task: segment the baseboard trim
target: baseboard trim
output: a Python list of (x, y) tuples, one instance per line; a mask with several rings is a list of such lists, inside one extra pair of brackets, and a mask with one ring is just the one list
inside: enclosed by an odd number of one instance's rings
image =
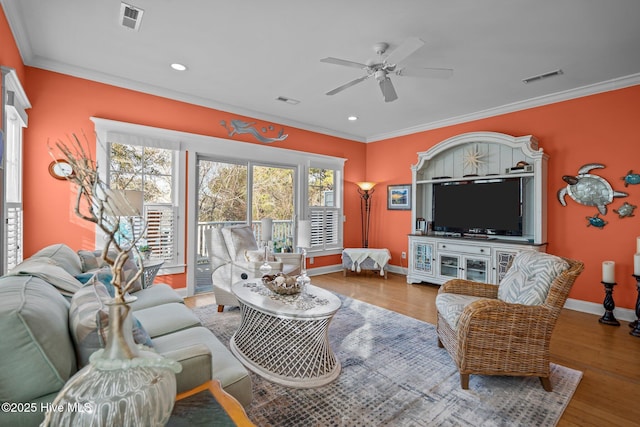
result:
[[(568, 298), (563, 308), (600, 316), (604, 314), (604, 309), (602, 304)], [(307, 269), (307, 274), (310, 276), (339, 272), (343, 270), (342, 265), (337, 264), (326, 266)], [(615, 317), (619, 320), (624, 321), (636, 321), (635, 311), (631, 309), (621, 308), (615, 308), (613, 312)], [(396, 274), (407, 275), (407, 268), (392, 265), (388, 265), (388, 271)], [(179, 288), (174, 290), (176, 290), (183, 298), (187, 296), (187, 288)]]
[[(601, 316), (603, 315), (605, 310), (602, 304), (573, 299), (567, 299), (564, 308), (596, 315)], [(618, 320), (627, 321), (635, 321), (636, 319), (635, 311), (630, 309), (622, 308), (615, 308), (613, 311), (614, 315)]]

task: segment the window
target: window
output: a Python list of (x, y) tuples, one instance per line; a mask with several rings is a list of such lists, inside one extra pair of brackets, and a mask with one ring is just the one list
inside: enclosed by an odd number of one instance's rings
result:
[[(177, 154), (171, 150), (159, 148), (128, 145), (115, 142), (110, 143), (109, 185), (111, 189), (132, 190), (143, 191), (144, 209), (143, 215), (147, 227), (144, 236), (154, 258), (163, 258), (168, 265), (177, 264), (175, 240), (178, 210), (177, 205), (174, 201), (174, 167)], [(139, 224), (140, 228), (135, 231), (142, 232), (143, 224)]]
[[(4, 120), (3, 127), (4, 132), (0, 132), (0, 150), (2, 149), (2, 141), (6, 149), (4, 176), (5, 183), (4, 190), (3, 232), (4, 236), (4, 245), (3, 250), (6, 255), (2, 266), (3, 272), (9, 271), (23, 260), (22, 244), (23, 240), (22, 172), (22, 162), (23, 130), (27, 125), (28, 118), (25, 110), (31, 107), (14, 70), (2, 67), (3, 84), (2, 84), (4, 107), (3, 116)], [(2, 162), (2, 152), (0, 151), (0, 165)]]
[(337, 202), (340, 198), (336, 194), (342, 186), (338, 185), (341, 181), (339, 178), (340, 174), (338, 170), (315, 167), (310, 167), (307, 174), (308, 192), (308, 204), (309, 218), (311, 221), (311, 251), (318, 250), (327, 250), (338, 249), (342, 247), (341, 215), (341, 209)]
[[(143, 217), (145, 221), (137, 224), (133, 231), (141, 234), (146, 223), (144, 238), (151, 251), (152, 257), (164, 259), (163, 273), (181, 273), (184, 268), (184, 216), (180, 212), (180, 206), (185, 204), (184, 195), (184, 184), (181, 177), (185, 176), (185, 155), (180, 150), (180, 144), (170, 137), (163, 139), (161, 134), (157, 135), (152, 131), (147, 135), (136, 133), (129, 133), (115, 122), (93, 119), (96, 123), (99, 171), (112, 189), (143, 191)], [(99, 170), (102, 164), (109, 165), (106, 171)]]

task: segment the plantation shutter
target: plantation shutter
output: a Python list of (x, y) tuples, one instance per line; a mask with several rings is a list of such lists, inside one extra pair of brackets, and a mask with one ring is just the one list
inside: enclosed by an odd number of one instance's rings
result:
[(328, 249), (332, 249), (340, 247), (339, 210), (335, 208), (319, 207), (310, 207), (311, 225), (311, 248), (324, 250)]
[(177, 208), (169, 204), (145, 204), (144, 208), (147, 228), (145, 237), (152, 252), (152, 257), (164, 259), (169, 264), (177, 264), (177, 254), (175, 250), (176, 232), (176, 226), (178, 222), (177, 214)]
[(7, 270), (10, 270), (23, 261), (23, 237), (22, 233), (23, 227), (23, 215), (21, 203), (7, 203), (6, 218), (6, 229), (7, 243), (6, 247), (7, 253)]

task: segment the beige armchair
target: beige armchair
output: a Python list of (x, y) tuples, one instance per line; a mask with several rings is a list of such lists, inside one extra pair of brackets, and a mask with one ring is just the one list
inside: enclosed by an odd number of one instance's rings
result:
[[(231, 291), (231, 285), (244, 278), (250, 278), (261, 277), (260, 267), (264, 262), (264, 250), (258, 247), (252, 228), (248, 225), (238, 225), (226, 227), (208, 229), (205, 234), (212, 272), (213, 289), (219, 312), (223, 311), (224, 306), (238, 306), (238, 301)], [(299, 274), (303, 255), (294, 253), (282, 253), (280, 254), (269, 254), (269, 263), (272, 268), (271, 273), (282, 272), (289, 275)]]
[(450, 280), (441, 287), (436, 300), (438, 345), (448, 351), (458, 368), (462, 389), (469, 389), (469, 375), (538, 376), (545, 391), (551, 391), (549, 346), (552, 332), (572, 285), (583, 269), (582, 262), (533, 251), (523, 251), (515, 256), (509, 269), (499, 286), (459, 279)]

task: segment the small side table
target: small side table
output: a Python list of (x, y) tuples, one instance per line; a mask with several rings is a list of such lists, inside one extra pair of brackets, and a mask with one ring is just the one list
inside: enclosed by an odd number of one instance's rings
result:
[(156, 275), (161, 267), (164, 263), (164, 259), (156, 258), (151, 258), (143, 261), (143, 288), (146, 288), (152, 285)]
[(178, 394), (171, 417), (166, 427), (220, 426), (218, 427), (255, 427), (254, 423), (249, 419), (243, 407), (237, 400), (222, 389), (218, 380), (211, 380), (191, 390)]

